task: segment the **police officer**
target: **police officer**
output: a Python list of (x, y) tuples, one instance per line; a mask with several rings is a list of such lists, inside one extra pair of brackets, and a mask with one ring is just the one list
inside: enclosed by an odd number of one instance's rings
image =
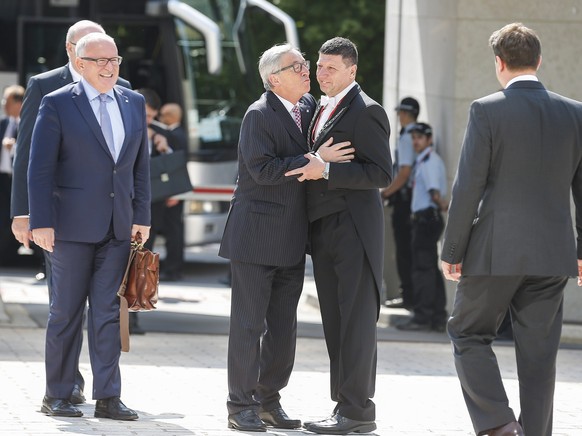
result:
[(433, 148), (432, 131), (431, 126), (425, 123), (417, 123), (408, 128), (411, 135), (414, 150), (417, 154), (412, 177), (412, 199), (411, 203), (412, 237), (411, 243), (412, 249), (412, 279), (415, 302), (413, 317), (406, 322), (397, 326), (399, 330), (416, 331), (430, 330), (445, 331), (447, 314), (445, 309), (446, 297), (443, 277), (438, 266), (437, 244), (444, 228), (444, 223), (441, 211), (447, 210), (447, 202), (443, 199), (447, 192), (446, 177), (444, 163)]
[(411, 176), (415, 158), (410, 130), (416, 122), (420, 109), (418, 101), (410, 96), (402, 99), (396, 109), (401, 127), (400, 135), (395, 153), (394, 168), (393, 172), (395, 176), (391, 184), (382, 191), (382, 197), (387, 200), (392, 209), (392, 222), (396, 252), (396, 264), (400, 282), (401, 297), (386, 303), (387, 307), (404, 307), (410, 309), (415, 305), (411, 273), (412, 256), (411, 251), (411, 223), (410, 219), (411, 209)]

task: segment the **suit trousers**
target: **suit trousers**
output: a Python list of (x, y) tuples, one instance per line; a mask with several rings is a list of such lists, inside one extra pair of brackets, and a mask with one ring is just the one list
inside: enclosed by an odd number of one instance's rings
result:
[(392, 205), (392, 222), (396, 254), (396, 264), (398, 273), (400, 280), (400, 287), (402, 291), (403, 305), (407, 307), (412, 307), (416, 304), (412, 280), (412, 252), (411, 243), (412, 239), (411, 208), (411, 202), (408, 200), (397, 200)]
[(184, 262), (184, 244), (183, 201), (172, 207), (167, 207), (164, 200), (151, 203), (151, 222), (150, 237), (146, 242), (145, 247), (153, 251), (156, 236), (160, 233), (164, 234), (165, 240), (166, 256), (162, 264), (161, 271), (163, 275), (179, 278), (181, 276)]
[[(75, 358), (74, 368), (75, 366), (75, 379), (74, 384), (79, 386), (81, 390), (85, 390), (85, 381), (79, 369), (80, 354), (82, 350), (83, 336), (83, 327), (85, 316), (85, 304), (82, 309), (83, 313), (83, 317), (81, 321), (81, 325), (77, 333), (78, 337), (73, 340), (76, 345), (76, 349), (72, 351)], [(51, 253), (45, 250), (42, 250), (44, 258), (45, 265), (46, 281), (48, 290), (49, 302), (49, 309), (52, 305), (53, 298), (52, 293), (52, 268)]]
[(446, 305), (446, 296), (443, 276), (438, 266), (438, 241), (444, 227), (443, 219), (439, 212), (432, 208), (421, 214), (415, 214), (412, 223), (412, 276), (414, 291), (414, 300), (416, 301), (413, 320), (420, 324), (430, 324), (434, 326), (444, 326), (447, 320)]
[(515, 420), (514, 412), (509, 406), (496, 358), (491, 345), (509, 307), (510, 310), (516, 351), (521, 413), (519, 420), (527, 436), (552, 436), (553, 402), (557, 354), (561, 333), (563, 309), (563, 291), (568, 277), (518, 276), (463, 276), (458, 284), (453, 310), (448, 323), (448, 332), (452, 342), (456, 368), (467, 407), (477, 434)]
[(51, 257), (51, 274), (52, 298), (46, 333), (45, 363), (46, 371), (46, 395), (55, 398), (69, 398), (74, 384), (80, 337), (84, 309), (88, 299), (88, 344), (93, 377), (93, 399), (103, 399), (120, 395), (121, 385), (119, 362), (121, 347), (119, 331), (119, 299), (117, 292), (127, 264), (130, 240), (115, 240), (112, 228), (105, 238), (97, 243), (85, 243), (56, 240)]
[(280, 396), (279, 391), (287, 385), (293, 368), (295, 356), (297, 324), (297, 307), (303, 286), (305, 266), (305, 257), (298, 264), (291, 267), (258, 265), (231, 260), (232, 286), (230, 329), (228, 351), (228, 393), (227, 408), (230, 415), (246, 409), (256, 409), (260, 406), (263, 410), (271, 410), (280, 407)]
[(375, 421), (375, 405), (372, 400), (375, 390), (377, 355), (377, 333), (376, 326), (379, 304), (378, 296), (371, 268), (366, 256), (363, 246), (349, 212), (345, 210), (319, 219), (312, 224), (311, 235), (313, 267), (326, 343), (330, 360), (331, 397), (337, 404), (335, 410), (343, 416), (354, 420), (367, 421)]

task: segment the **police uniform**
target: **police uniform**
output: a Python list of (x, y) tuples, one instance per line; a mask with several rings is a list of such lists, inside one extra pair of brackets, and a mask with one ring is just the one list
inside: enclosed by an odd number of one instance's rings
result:
[[(411, 242), (411, 223), (410, 219), (411, 209), (411, 177), (402, 188), (391, 196), (389, 201), (393, 209), (392, 214), (392, 221), (396, 250), (396, 258), (398, 274), (401, 282), (402, 296), (403, 300), (402, 304), (406, 307), (414, 307), (414, 295), (411, 272), (412, 259)], [(413, 122), (402, 129), (395, 152), (395, 162), (393, 172), (395, 176), (401, 166), (408, 166), (413, 167), (415, 159), (415, 153), (412, 144), (412, 139), (410, 130), (414, 124)]]
[[(437, 244), (444, 228), (444, 222), (438, 206), (432, 199), (430, 190), (438, 190), (442, 198), (446, 195), (447, 187), (445, 167), (443, 161), (430, 145), (416, 157), (412, 179), (413, 183), (411, 208), (412, 214), (412, 276), (415, 301), (413, 322), (429, 329), (444, 331), (447, 316), (445, 308), (446, 304), (446, 297), (443, 277), (438, 266)], [(415, 126), (410, 130), (416, 130)]]

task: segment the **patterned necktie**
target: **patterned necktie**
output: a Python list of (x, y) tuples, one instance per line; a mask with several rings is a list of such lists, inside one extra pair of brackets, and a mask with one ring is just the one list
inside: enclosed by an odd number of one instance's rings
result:
[(301, 116), (300, 109), (298, 105), (295, 105), (292, 110), (293, 116), (293, 118), (300, 131), (302, 131), (301, 122)]
[(109, 149), (115, 161), (117, 160), (117, 156), (115, 148), (112, 124), (107, 107), (107, 102), (111, 97), (106, 94), (99, 94), (100, 104), (99, 112), (100, 116), (100, 123), (102, 131)]

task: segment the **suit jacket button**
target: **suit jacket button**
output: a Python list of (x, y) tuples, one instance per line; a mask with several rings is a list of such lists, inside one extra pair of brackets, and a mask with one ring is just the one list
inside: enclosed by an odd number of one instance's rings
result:
[(110, 193), (110, 197), (112, 198), (116, 195), (113, 193), (114, 192)]
[(324, 197), (325, 195), (325, 193), (320, 193), (320, 197)]

